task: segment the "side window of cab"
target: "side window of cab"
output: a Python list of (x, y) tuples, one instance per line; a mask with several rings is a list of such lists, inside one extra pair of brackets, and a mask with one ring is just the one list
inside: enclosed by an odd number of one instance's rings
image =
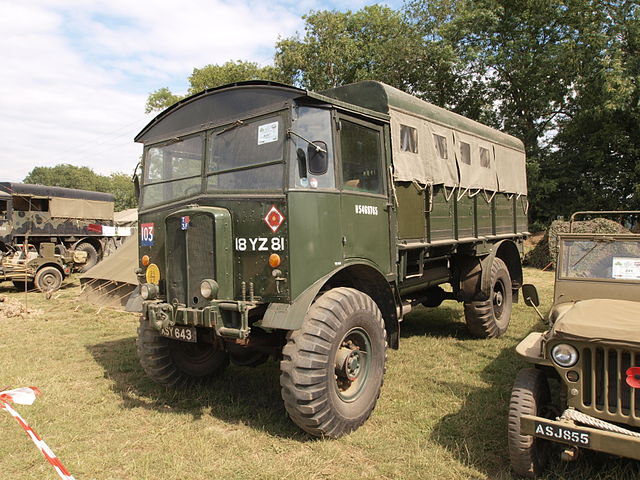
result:
[(383, 179), (381, 129), (367, 126), (349, 120), (341, 119), (339, 132), (342, 170), (343, 189), (347, 191), (382, 194), (384, 185)]

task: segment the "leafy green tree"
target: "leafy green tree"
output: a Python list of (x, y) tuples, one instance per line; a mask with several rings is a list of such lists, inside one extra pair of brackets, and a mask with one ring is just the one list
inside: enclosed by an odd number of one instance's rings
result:
[[(210, 64), (200, 68), (195, 68), (189, 78), (190, 86), (188, 90), (188, 95), (192, 95), (208, 89), (231, 83), (252, 80), (268, 80), (281, 82), (286, 79), (277, 68), (270, 66), (260, 67), (256, 62), (239, 61), (228, 61), (221, 65)], [(145, 112), (160, 111), (165, 109), (187, 96), (174, 95), (167, 87), (163, 87), (150, 94), (145, 105)]]
[(115, 197), (114, 209), (118, 211), (137, 207), (137, 200), (135, 196), (134, 187), (130, 175), (122, 173), (114, 173), (108, 176), (98, 174), (88, 167), (80, 167), (68, 164), (60, 164), (53, 167), (36, 167), (22, 180), (26, 183), (45, 185), (110, 193)]
[(580, 57), (579, 74), (573, 87), (573, 96), (569, 105), (568, 115), (558, 123), (558, 132), (554, 139), (555, 149), (541, 163), (547, 177), (555, 183), (557, 188), (544, 194), (546, 209), (539, 213), (547, 220), (558, 214), (566, 215), (578, 209), (640, 209), (640, 97), (640, 21), (637, 14), (640, 7), (634, 1), (590, 1), (592, 8), (589, 23), (581, 32), (589, 40)]
[(418, 65), (426, 61), (421, 34), (415, 26), (404, 20), (402, 14), (380, 5), (372, 5), (355, 12), (317, 11), (304, 16), (306, 24), (304, 37), (299, 35), (279, 40), (276, 45), (275, 64), (290, 82), (311, 90), (321, 90), (363, 80), (375, 79), (412, 92)]
[(175, 95), (167, 87), (163, 87), (149, 94), (145, 107), (145, 113), (150, 113), (156, 111), (160, 111), (165, 109), (182, 99), (185, 96)]

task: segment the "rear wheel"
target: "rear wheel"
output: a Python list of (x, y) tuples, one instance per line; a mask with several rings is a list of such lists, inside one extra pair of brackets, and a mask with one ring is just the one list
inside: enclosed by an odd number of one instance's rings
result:
[(219, 376), (228, 365), (229, 361), (227, 353), (212, 344), (193, 343), (170, 339), (160, 335), (156, 329), (152, 327), (146, 319), (141, 318), (138, 329), (137, 346), (137, 353), (141, 364), (148, 376), (158, 383), (173, 387), (187, 385), (209, 383)]
[(308, 312), (300, 329), (290, 333), (287, 344), (284, 348), (280, 380), (285, 407), (291, 418), (300, 428), (315, 436), (338, 437), (356, 429), (366, 421), (375, 407), (382, 386), (386, 354), (386, 335), (383, 319), (375, 302), (367, 295), (354, 289), (341, 287), (330, 290), (317, 299)]
[(42, 268), (36, 273), (34, 281), (35, 287), (43, 293), (56, 291), (61, 287), (63, 280), (63, 276), (59, 269), (52, 266), (49, 266)]
[(83, 273), (87, 271), (98, 263), (98, 253), (96, 249), (91, 243), (84, 242), (75, 247), (75, 250), (82, 251), (87, 253), (87, 259), (85, 263), (80, 267), (79, 271)]
[(474, 336), (482, 338), (493, 338), (498, 337), (505, 333), (509, 324), (512, 307), (512, 287), (511, 278), (507, 266), (501, 259), (496, 257), (491, 264), (490, 280), (491, 288), (488, 299), (479, 301), (469, 301), (464, 303), (465, 320), (470, 331)]
[(547, 416), (548, 406), (550, 402), (550, 394), (547, 379), (542, 371), (532, 368), (527, 368), (520, 371), (515, 381), (510, 400), (508, 418), (508, 442), (510, 461), (512, 468), (518, 475), (533, 478), (540, 474), (544, 469), (548, 460), (548, 452), (549, 442), (533, 436), (520, 434), (520, 419), (522, 415)]

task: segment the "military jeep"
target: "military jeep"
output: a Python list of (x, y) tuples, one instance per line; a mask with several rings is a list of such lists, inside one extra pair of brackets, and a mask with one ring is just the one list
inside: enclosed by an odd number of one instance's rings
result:
[[(543, 333), (531, 333), (517, 346), (516, 353), (534, 366), (520, 370), (513, 387), (508, 414), (508, 441), (511, 465), (515, 472), (526, 477), (534, 477), (542, 472), (554, 447), (559, 447), (562, 460), (574, 460), (582, 448), (640, 460), (640, 234), (595, 234), (570, 233), (560, 234), (553, 305), (548, 315), (549, 329)], [(534, 285), (524, 285), (523, 292), (526, 304), (537, 309), (540, 302)], [(614, 212), (578, 212), (572, 216), (570, 226), (579, 215)], [(615, 212), (637, 219), (639, 212)], [(549, 385), (560, 386), (554, 395)]]

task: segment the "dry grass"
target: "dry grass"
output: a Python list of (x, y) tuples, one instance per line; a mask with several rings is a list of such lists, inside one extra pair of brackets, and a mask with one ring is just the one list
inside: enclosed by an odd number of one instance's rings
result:
[[(520, 304), (515, 307), (510, 330), (499, 340), (478, 340), (467, 337), (460, 306), (450, 302), (437, 309), (418, 308), (404, 321), (400, 351), (390, 351), (384, 390), (372, 418), (358, 431), (340, 440), (316, 440), (304, 435), (287, 419), (279, 394), (278, 365), (273, 361), (255, 369), (229, 368), (221, 380), (210, 388), (173, 391), (157, 386), (145, 377), (135, 355), (136, 316), (79, 304), (77, 283), (48, 300), (37, 294), (28, 295), (29, 306), (43, 310), (42, 315), (0, 319), (0, 387), (37, 386), (45, 393), (34, 405), (17, 408), (43, 437), (78, 480), (101, 479), (343, 479), (510, 479), (506, 443), (506, 414), (512, 381), (522, 363), (514, 354), (514, 346), (530, 331), (545, 328), (532, 310)], [(0, 413), (0, 470), (3, 478), (28, 479), (58, 478), (10, 416)], [(640, 474), (637, 463), (588, 452), (575, 464), (554, 463), (549, 478), (591, 478), (632, 479)], [(552, 292), (553, 273), (527, 270), (527, 281), (537, 284), (547, 309)], [(0, 294), (24, 301), (24, 294), (11, 291), (8, 283), (0, 285)]]

